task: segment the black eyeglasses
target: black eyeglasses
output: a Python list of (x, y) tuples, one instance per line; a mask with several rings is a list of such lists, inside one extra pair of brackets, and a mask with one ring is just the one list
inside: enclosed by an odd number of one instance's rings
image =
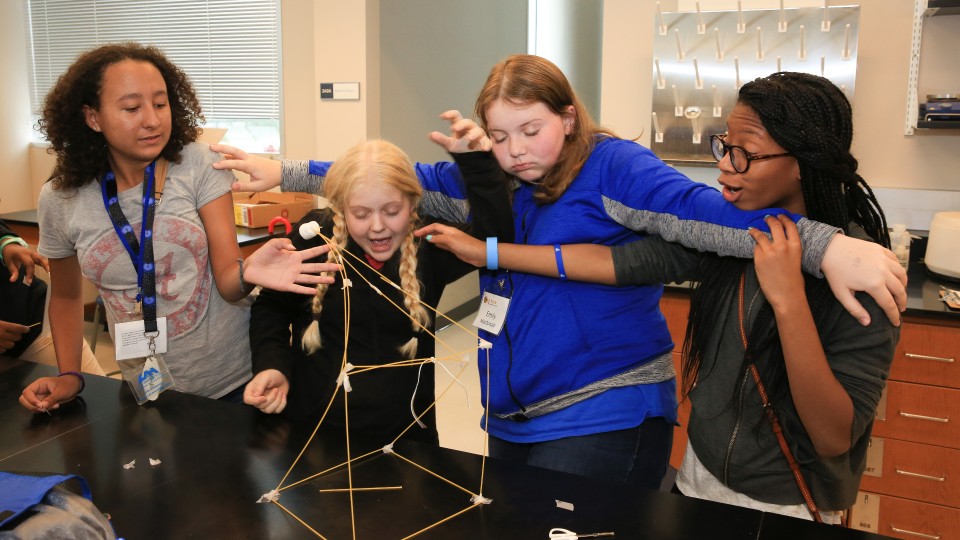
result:
[(719, 162), (729, 153), (731, 165), (736, 172), (741, 173), (745, 173), (749, 168), (751, 161), (769, 159), (793, 155), (788, 152), (773, 154), (754, 154), (749, 152), (741, 146), (731, 145), (727, 144), (724, 140), (727, 135), (721, 134), (710, 135), (711, 150), (714, 158)]

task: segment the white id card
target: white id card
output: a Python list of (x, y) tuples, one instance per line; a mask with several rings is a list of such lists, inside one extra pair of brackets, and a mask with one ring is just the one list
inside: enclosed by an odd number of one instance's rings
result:
[(144, 334), (144, 320), (131, 321), (116, 324), (114, 330), (115, 336), (116, 360), (150, 357), (152, 353), (164, 354), (167, 350), (167, 329), (165, 317), (161, 317), (156, 320), (159, 333), (154, 339), (155, 351), (151, 351), (149, 347), (149, 339)]
[(485, 291), (482, 297), (480, 306), (478, 310), (477, 316), (473, 323), (474, 326), (498, 336), (503, 327), (507, 313), (510, 299), (487, 291)]

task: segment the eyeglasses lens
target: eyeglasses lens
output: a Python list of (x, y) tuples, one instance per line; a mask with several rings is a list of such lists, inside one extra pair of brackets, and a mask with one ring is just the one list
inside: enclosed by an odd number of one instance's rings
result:
[(713, 156), (718, 162), (722, 160), (725, 154), (725, 150), (722, 139), (715, 135), (711, 137), (711, 149)]
[(712, 154), (719, 163), (729, 151), (730, 155), (730, 163), (733, 169), (739, 173), (743, 173), (749, 164), (749, 159), (744, 149), (738, 146), (726, 145), (724, 141), (718, 136), (712, 136), (711, 141), (711, 146)]

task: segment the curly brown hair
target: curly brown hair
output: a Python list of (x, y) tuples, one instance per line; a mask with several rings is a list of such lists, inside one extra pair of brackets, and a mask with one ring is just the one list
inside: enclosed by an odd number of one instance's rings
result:
[(85, 120), (84, 106), (99, 110), (103, 75), (108, 66), (126, 60), (131, 60), (151, 63), (160, 71), (167, 88), (172, 119), (171, 138), (160, 154), (170, 162), (179, 162), (181, 152), (185, 145), (196, 140), (201, 130), (199, 126), (204, 120), (198, 98), (187, 75), (171, 62), (159, 48), (132, 42), (105, 45), (82, 53), (53, 86), (45, 98), (37, 129), (47, 137), (51, 146), (49, 152), (56, 154), (58, 160), (49, 180), (53, 180), (55, 188), (80, 187), (105, 174), (109, 169), (107, 142), (103, 134), (90, 129)]

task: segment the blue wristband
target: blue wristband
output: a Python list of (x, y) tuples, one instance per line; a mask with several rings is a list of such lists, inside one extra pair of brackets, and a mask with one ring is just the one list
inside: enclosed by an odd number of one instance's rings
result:
[(560, 244), (555, 244), (554, 247), (555, 255), (559, 277), (561, 281), (567, 280), (567, 278), (562, 258), (562, 253)]
[(486, 267), (490, 270), (498, 270), (498, 258), (497, 237), (488, 237), (486, 240), (487, 251), (486, 249)]

